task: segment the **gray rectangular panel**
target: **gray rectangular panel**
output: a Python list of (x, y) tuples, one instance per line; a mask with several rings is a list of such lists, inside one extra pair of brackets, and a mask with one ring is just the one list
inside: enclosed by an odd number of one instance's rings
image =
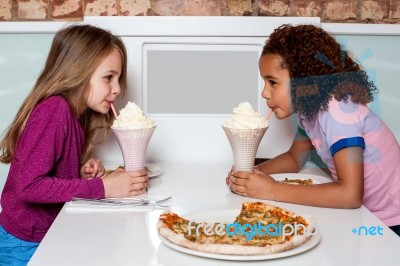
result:
[(248, 101), (257, 109), (259, 78), (258, 63), (259, 51), (217, 51), (195, 50), (190, 51), (162, 50), (147, 50), (147, 113), (202, 114), (227, 114), (232, 112), (232, 108), (236, 106), (239, 102)]

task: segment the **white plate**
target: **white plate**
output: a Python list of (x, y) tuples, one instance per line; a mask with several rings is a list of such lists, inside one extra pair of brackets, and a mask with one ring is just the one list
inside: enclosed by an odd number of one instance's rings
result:
[(332, 182), (329, 178), (321, 176), (309, 174), (295, 173), (282, 173), (280, 174), (272, 174), (271, 177), (278, 181), (281, 181), (285, 179), (285, 178), (292, 179), (299, 179), (303, 180), (312, 179), (314, 185), (315, 184), (319, 184)]
[(161, 168), (160, 167), (153, 164), (146, 164), (146, 168), (148, 172), (149, 177), (154, 177), (159, 176), (163, 172)]
[[(148, 173), (149, 177), (154, 177), (159, 176), (163, 172), (161, 168), (160, 167), (153, 164), (146, 164), (145, 166)], [(121, 165), (106, 165), (105, 167), (107, 171), (112, 171), (118, 168), (119, 167), (124, 167)]]
[[(159, 235), (162, 242), (167, 246), (178, 251), (192, 255), (209, 258), (215, 259), (237, 261), (247, 261), (268, 260), (292, 256), (309, 250), (316, 246), (319, 242), (321, 238), (320, 232), (311, 237), (310, 240), (299, 246), (294, 249), (272, 254), (260, 255), (235, 255), (217, 254), (198, 251), (194, 250), (175, 244), (171, 242), (165, 238)], [(184, 214), (184, 218), (190, 221), (207, 222), (232, 223), (235, 219), (238, 214), (238, 209), (231, 209), (229, 210), (222, 210), (206, 212), (202, 212), (185, 215)]]

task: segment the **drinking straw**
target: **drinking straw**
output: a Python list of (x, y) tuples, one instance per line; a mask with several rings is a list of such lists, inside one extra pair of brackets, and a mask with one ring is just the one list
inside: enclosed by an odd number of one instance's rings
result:
[(114, 107), (112, 103), (111, 104), (111, 108), (113, 113), (115, 117), (116, 118), (117, 118), (117, 114)]
[(268, 121), (272, 113), (272, 109), (269, 109), (269, 111), (266, 117), (266, 121)]

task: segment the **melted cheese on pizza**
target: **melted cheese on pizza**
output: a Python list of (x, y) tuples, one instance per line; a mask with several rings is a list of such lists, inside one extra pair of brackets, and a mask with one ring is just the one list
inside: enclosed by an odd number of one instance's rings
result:
[[(193, 242), (204, 244), (206, 243), (223, 244), (233, 244), (255, 246), (264, 246), (282, 243), (290, 239), (292, 236), (286, 236), (284, 240), (281, 234), (277, 235), (273, 232), (264, 235), (258, 234), (254, 234), (250, 239), (244, 234), (238, 233), (230, 235), (226, 233), (220, 235), (215, 233), (217, 229), (216, 226), (223, 226), (223, 231), (225, 231), (228, 224), (222, 224), (214, 223), (213, 225), (209, 224), (208, 232), (213, 231), (213, 234), (206, 233), (205, 230), (206, 223), (200, 223), (190, 222), (190, 231), (189, 228), (189, 221), (173, 213), (168, 213), (161, 215), (160, 220), (162, 220), (167, 227), (177, 234), (183, 235), (187, 239)], [(272, 206), (259, 202), (252, 203), (243, 203), (241, 212), (236, 218), (234, 222), (242, 226), (246, 224), (254, 225), (259, 223), (265, 226), (271, 224), (278, 225), (280, 222), (282, 226), (286, 224), (302, 224), (307, 227), (307, 222), (301, 217), (277, 207)], [(300, 228), (297, 233), (302, 234), (304, 229)], [(251, 230), (250, 228), (246, 228), (247, 232)], [(234, 230), (231, 226), (229, 229)]]

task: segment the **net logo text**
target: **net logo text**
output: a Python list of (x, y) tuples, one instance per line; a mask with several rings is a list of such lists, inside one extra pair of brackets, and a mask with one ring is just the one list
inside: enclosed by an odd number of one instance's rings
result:
[(370, 227), (365, 226), (361, 226), (357, 228), (355, 228), (351, 231), (356, 235), (361, 236), (361, 235), (366, 236), (370, 236), (383, 235), (383, 228), (379, 225), (375, 226), (368, 226)]

